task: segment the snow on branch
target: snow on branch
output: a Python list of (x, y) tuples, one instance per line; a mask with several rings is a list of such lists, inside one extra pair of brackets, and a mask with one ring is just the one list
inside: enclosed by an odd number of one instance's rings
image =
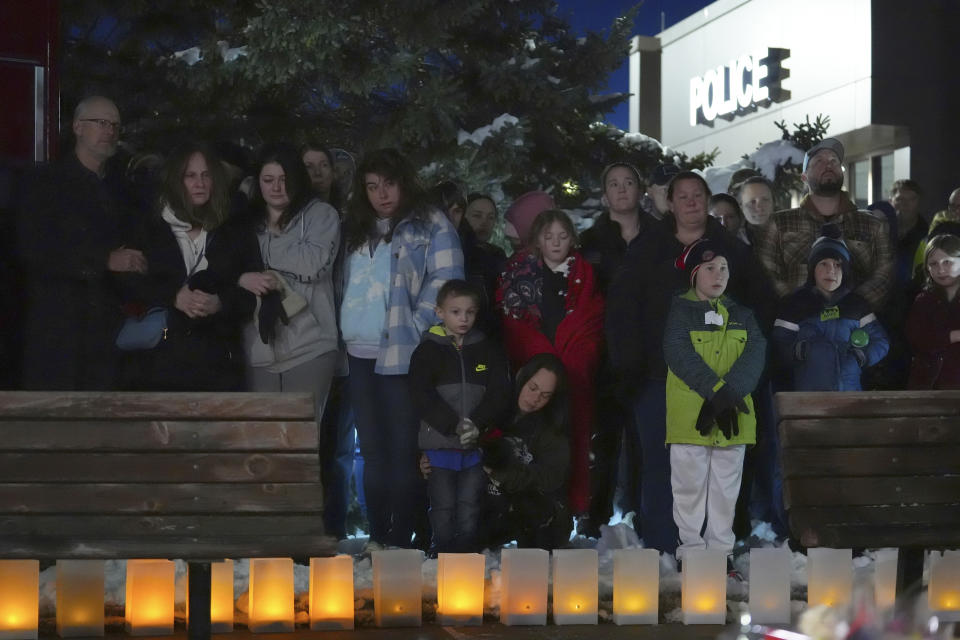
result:
[[(218, 51), (224, 62), (231, 62), (247, 55), (247, 47), (245, 46), (231, 48), (227, 42), (222, 40), (217, 42)], [(190, 67), (203, 60), (203, 53), (200, 47), (195, 46), (180, 51), (174, 52), (172, 56), (174, 59), (183, 62)]]
[(505, 113), (499, 116), (489, 125), (478, 128), (471, 133), (461, 130), (459, 131), (457, 141), (459, 146), (467, 142), (471, 142), (480, 147), (486, 139), (492, 135), (497, 133), (507, 125), (515, 125), (519, 124), (519, 119), (512, 115)]

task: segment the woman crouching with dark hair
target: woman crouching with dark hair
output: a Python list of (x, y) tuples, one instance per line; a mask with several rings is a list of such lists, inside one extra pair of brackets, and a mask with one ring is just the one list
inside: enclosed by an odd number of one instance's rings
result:
[(572, 527), (572, 519), (567, 500), (567, 484), (570, 467), (570, 427), (568, 387), (566, 371), (558, 356), (542, 353), (533, 356), (516, 374), (515, 418), (502, 429), (491, 432), (483, 444), (483, 464), (489, 479), (481, 525), (486, 528), (481, 537), (486, 546), (498, 546), (515, 539), (520, 547), (537, 547), (549, 550), (566, 546)]
[(155, 347), (128, 352), (127, 386), (138, 390), (207, 391), (242, 390), (244, 385), (244, 359), (242, 341), (242, 325), (252, 316), (256, 297), (236, 284), (240, 275), (260, 263), (255, 237), (239, 225), (229, 223), (230, 199), (221, 163), (211, 148), (203, 144), (186, 144), (174, 151), (165, 164), (156, 215), (146, 218), (139, 241), (148, 264), (147, 273), (131, 278), (132, 305), (144, 309), (159, 307), (167, 309), (167, 323), (162, 338)]

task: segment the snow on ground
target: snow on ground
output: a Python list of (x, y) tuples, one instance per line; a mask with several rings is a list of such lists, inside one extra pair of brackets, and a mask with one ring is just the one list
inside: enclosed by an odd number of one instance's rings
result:
[[(627, 548), (640, 548), (642, 544), (632, 526), (632, 514), (628, 514), (621, 519), (618, 514), (610, 524), (602, 527), (599, 540), (578, 535), (571, 538), (570, 547), (575, 548), (596, 548), (599, 560), (599, 595), (601, 620), (610, 620), (612, 616), (613, 572), (613, 550)], [(734, 553), (734, 566), (744, 577), (749, 575), (749, 549), (779, 547), (792, 554), (791, 603), (794, 620), (806, 609), (807, 559), (803, 553), (789, 552), (785, 542), (778, 540), (770, 525), (764, 522), (755, 522), (754, 528), (747, 540), (739, 544)], [(366, 537), (359, 536), (340, 541), (338, 552), (354, 556), (354, 582), (357, 623), (363, 626), (373, 624), (372, 564), (369, 555), (363, 553), (366, 542)], [(673, 557), (661, 556), (660, 599), (661, 622), (681, 622), (680, 596), (681, 580)], [(501, 583), (499, 549), (483, 552), (486, 560), (484, 612), (492, 621), (498, 619)], [(125, 560), (111, 560), (105, 562), (105, 605), (118, 617), (125, 598)], [(236, 622), (245, 625), (248, 605), (249, 560), (236, 560), (234, 564), (234, 592), (236, 600)], [(424, 620), (428, 622), (434, 618), (436, 606), (437, 578), (437, 560), (425, 558), (422, 569)], [(307, 602), (309, 587), (309, 566), (294, 563), (297, 624), (308, 623)], [(728, 621), (736, 621), (745, 609), (748, 596), (748, 582), (728, 577), (727, 591), (728, 607)], [(56, 599), (55, 586), (56, 569), (52, 566), (42, 571), (40, 577), (40, 617), (45, 618), (53, 617)], [(854, 559), (854, 580), (857, 585), (870, 582), (876, 554), (868, 552)], [(187, 563), (177, 560), (176, 565), (176, 610), (178, 618), (183, 619)]]

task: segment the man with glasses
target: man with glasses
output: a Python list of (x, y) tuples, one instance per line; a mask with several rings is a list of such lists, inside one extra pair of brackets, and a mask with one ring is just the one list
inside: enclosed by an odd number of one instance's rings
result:
[(808, 275), (806, 258), (823, 225), (829, 222), (837, 225), (852, 256), (855, 290), (867, 300), (875, 310), (880, 308), (890, 291), (893, 279), (894, 260), (886, 222), (865, 211), (860, 211), (843, 189), (844, 174), (843, 167), (844, 148), (838, 139), (828, 137), (812, 147), (804, 156), (802, 179), (807, 185), (809, 193), (802, 200), (799, 207), (775, 213), (767, 225), (758, 235), (756, 242), (756, 254), (768, 272), (779, 296), (784, 296), (805, 283)]
[(40, 167), (27, 186), (21, 208), (19, 226), (19, 251), (26, 275), (26, 312), (24, 334), (23, 387), (28, 389), (85, 390), (109, 390), (117, 387), (118, 353), (113, 343), (122, 320), (116, 275), (125, 272), (146, 272), (147, 263), (141, 252), (127, 247), (124, 229), (131, 219), (113, 182), (107, 179), (106, 162), (116, 151), (121, 129), (119, 110), (110, 99), (94, 96), (81, 101), (75, 110), (72, 125), (75, 141), (74, 150), (52, 166)]

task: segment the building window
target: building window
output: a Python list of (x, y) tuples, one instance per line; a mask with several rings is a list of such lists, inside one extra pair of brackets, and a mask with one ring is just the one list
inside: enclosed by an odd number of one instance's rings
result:
[(895, 174), (894, 153), (888, 153), (880, 156), (880, 175), (876, 178), (880, 186), (880, 198), (885, 199), (889, 196), (889, 190), (895, 180)]
[(868, 158), (852, 163), (852, 171), (849, 172), (851, 179), (850, 191), (858, 208), (863, 209), (869, 204), (871, 195), (870, 174), (870, 159)]

